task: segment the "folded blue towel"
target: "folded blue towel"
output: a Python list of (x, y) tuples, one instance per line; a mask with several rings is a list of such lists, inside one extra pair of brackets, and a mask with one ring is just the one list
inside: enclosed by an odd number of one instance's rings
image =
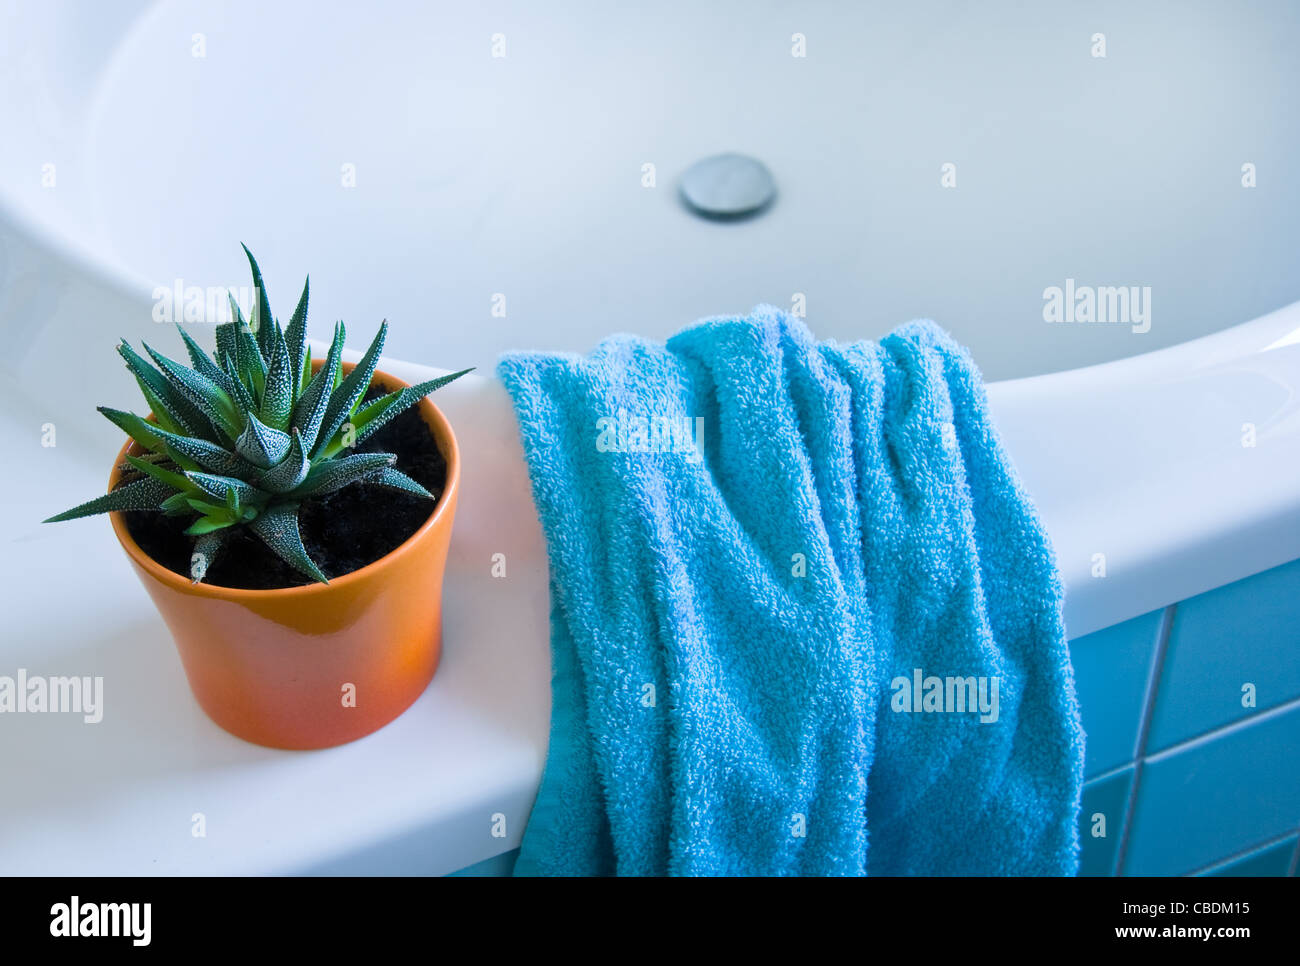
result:
[(764, 305), (747, 318), (705, 320), (661, 344), (626, 336), (608, 338), (589, 357), (516, 353), (503, 357), (498, 370), (514, 401), (551, 563), (553, 703), (550, 747), (541, 789), (527, 827), (515, 874), (1075, 874), (1083, 746), (1061, 613), (1062, 589), (1049, 542), (992, 429), (979, 373), (965, 352), (932, 322), (909, 322), (878, 343), (817, 343), (800, 321)]

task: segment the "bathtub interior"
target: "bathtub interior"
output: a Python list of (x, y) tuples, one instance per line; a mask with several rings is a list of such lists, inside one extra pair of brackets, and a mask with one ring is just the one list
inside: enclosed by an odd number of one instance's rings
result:
[[(129, 380), (99, 364), (120, 335), (166, 346), (150, 319), (155, 286), (245, 287), (238, 240), (257, 251), (281, 312), (311, 271), (315, 336), (339, 316), (364, 338), (383, 315), (394, 325), (388, 355), (434, 366), (490, 365), (506, 347), (584, 349), (618, 328), (662, 337), (694, 318), (805, 296), (810, 326), (822, 337), (875, 337), (909, 316), (936, 317), (970, 347), (990, 379), (1054, 372), (1179, 344), (1295, 300), (1300, 180), (1276, 175), (1300, 150), (1300, 120), (1289, 109), (1300, 20), (1293, 7), (1265, 5), (1277, 29), (1167, 3), (1049, 11), (1035, 19), (952, 4), (883, 12), (666, 4), (645, 15), (594, 6), (451, 11), (419, 3), (374, 2), (365, 17), (321, 18), (305, 5), (236, 3), (3, 3), (6, 150), (0, 153), (0, 326), (9, 340), (0, 444), (31, 446), (31, 427), (50, 422), (75, 443), (44, 451), (48, 472), (8, 483), (7, 519), (30, 565), (11, 579), (15, 598), (37, 602), (11, 616), (8, 662), (40, 662), (46, 673), (109, 671), (120, 709), (87, 743), (19, 721), (3, 750), (20, 770), (61, 754), (68, 767), (42, 785), (15, 788), (2, 813), (59, 849), (17, 846), (6, 855), (16, 869), (71, 872), (507, 873), (544, 759), (547, 701), (545, 558), (528, 497), (499, 385), (467, 380), (437, 397), (461, 435), (475, 439), (462, 507), (449, 570), (447, 660), (427, 695), (393, 727), (328, 755), (289, 758), (229, 740), (194, 709), (166, 636), (106, 531), (40, 528), (32, 522), (83, 497), (116, 448), (90, 407), (133, 398)], [(1252, 506), (1295, 504), (1293, 467), (1261, 447), (1253, 469), (1207, 482), (1206, 467), (1240, 457), (1196, 448), (1218, 410), (1231, 436), (1246, 412), (1282, 447), (1295, 444), (1299, 344), (1258, 352), (1300, 324), (1300, 309), (1243, 348), (1225, 331), (1186, 366), (1126, 365), (991, 386), (998, 423), (1042, 506), (1071, 591), (1067, 613), (1089, 754), (1081, 831), (1085, 875), (1293, 871), (1300, 814), (1300, 684), (1295, 675), (1299, 538), (1294, 511), (1259, 512), (1229, 553), (1205, 553), (1197, 587), (1174, 582), (1151, 554), (1147, 523), (1166, 507), (1256, 485)], [(688, 216), (674, 198), (674, 177), (695, 159), (741, 149), (768, 162), (780, 185), (776, 206), (754, 221), (720, 224)], [(1153, 287), (1152, 329), (1044, 324), (1042, 290), (1067, 280)], [(226, 825), (224, 856), (162, 832), (197, 799)], [(526, 591), (505, 608), (478, 563), (505, 546)], [(95, 576), (72, 609), (47, 575), (68, 558)], [(1109, 585), (1086, 577), (1100, 523), (1114, 568)], [(1165, 475), (1102, 487), (1142, 459)], [(65, 813), (87, 779), (97, 788), (75, 820)], [(329, 795), (333, 810), (306, 824), (300, 814)], [(1107, 32), (1107, 58), (1088, 56), (1094, 32)], [(939, 187), (944, 162), (957, 164), (957, 188)], [(1255, 189), (1240, 186), (1243, 161), (1261, 172)], [(808, 57), (790, 57), (794, 33), (806, 36)], [(1172, 470), (1200, 481), (1182, 490), (1169, 485)], [(342, 185), (342, 165), (355, 163), (356, 187)], [(1242, 542), (1268, 551), (1243, 564)], [(490, 56), (498, 32), (507, 57)]]
[[(802, 308), (821, 337), (873, 337), (917, 315), (940, 320), (971, 348), (991, 380), (1069, 369), (1184, 342), (1300, 298), (1291, 255), (1300, 245), (1300, 180), (1283, 174), (1300, 145), (1290, 94), (1300, 86), (1300, 10), (1283, 2), (1262, 4), (1247, 18), (1224, 7), (1110, 3), (1036, 11), (947, 3), (890, 7), (667, 2), (644, 10), (596, 4), (458, 6), (376, 0), (361, 18), (325, 15), (308, 2), (7, 3), (4, 37), (6, 149), (0, 157), (0, 203), (140, 292), (183, 283), (205, 289), (248, 285), (236, 241), (246, 241), (267, 267), (272, 297), (284, 303), (309, 271), (317, 281), (316, 336), (335, 317), (364, 328), (390, 318), (393, 355), (449, 368), (487, 366), (513, 346), (584, 350), (615, 329), (663, 337), (696, 317), (742, 311), (759, 302)], [(778, 179), (778, 202), (752, 222), (717, 224), (688, 215), (675, 197), (675, 180), (694, 160), (732, 149), (764, 160)], [(1150, 286), (1151, 327), (1045, 324), (1043, 291), (1073, 278), (1081, 286)], [(1258, 186), (1242, 188), (1242, 164), (1255, 165)], [(941, 185), (946, 163), (955, 165), (955, 188)], [(1105, 34), (1106, 57), (1095, 57), (1095, 33)]]

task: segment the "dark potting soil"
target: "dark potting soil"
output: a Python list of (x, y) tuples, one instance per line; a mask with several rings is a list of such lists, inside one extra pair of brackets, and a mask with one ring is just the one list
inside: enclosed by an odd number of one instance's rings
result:
[[(379, 560), (405, 542), (430, 517), (438, 502), (362, 482), (349, 485), (323, 497), (304, 501), (299, 512), (299, 528), (306, 550), (327, 577), (335, 578)], [(204, 578), (204, 583), (242, 589), (274, 589), (316, 583), (282, 560), (245, 527), (236, 527), (227, 538)], [(415, 406), (395, 418), (357, 448), (354, 452), (385, 452), (397, 455), (396, 467), (440, 499), (445, 482), (447, 466), (427, 426)], [(133, 511), (125, 513), (127, 529), (145, 553), (158, 563), (188, 579), (194, 538), (182, 532), (192, 521), (192, 517), (170, 517), (156, 511)], [(383, 391), (373, 387), (366, 399), (377, 398)]]

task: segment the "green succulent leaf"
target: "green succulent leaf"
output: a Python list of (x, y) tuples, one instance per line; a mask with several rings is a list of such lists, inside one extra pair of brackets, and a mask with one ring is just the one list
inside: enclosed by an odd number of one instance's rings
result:
[(209, 497), (218, 505), (214, 512), (224, 510), (228, 492), (232, 489), (236, 490), (240, 501), (244, 503), (260, 503), (265, 501), (266, 495), (258, 488), (238, 478), (199, 472), (190, 472), (186, 474), (187, 480), (198, 489), (200, 498)]
[(155, 434), (164, 444), (166, 453), (183, 469), (203, 469), (217, 474), (242, 477), (250, 477), (259, 472), (258, 468), (236, 454), (221, 446), (198, 438), (156, 430)]
[(304, 547), (299, 530), (297, 503), (281, 503), (269, 507), (249, 524), (251, 530), (266, 543), (271, 550), (296, 569), (322, 583), (328, 583), (328, 579), (311, 558)]
[(190, 502), (192, 498), (187, 492), (177, 492), (168, 497), (159, 504), (159, 509), (169, 516), (178, 516), (189, 515), (193, 512)]
[(281, 461), (289, 451), (291, 440), (288, 434), (267, 426), (250, 413), (246, 427), (235, 443), (237, 454), (260, 469), (268, 469)]
[[(340, 430), (368, 389), (386, 338), (387, 324), (384, 320), (365, 353), (348, 374), (337, 385), (331, 396), (324, 418), (317, 448), (322, 450)], [(341, 322), (336, 326), (336, 339), (347, 337), (345, 328)], [(337, 372), (334, 379), (340, 379)], [(338, 334), (341, 329), (343, 336)]]
[(230, 532), (228, 528), (220, 528), (199, 536), (195, 542), (193, 552), (191, 556), (191, 569), (190, 574), (192, 582), (196, 584), (201, 582), (208, 572), (219, 555)]
[(311, 462), (306, 454), (301, 436), (298, 430), (294, 428), (289, 452), (278, 464), (265, 472), (258, 481), (259, 488), (277, 494), (290, 493), (305, 480), (311, 467)]
[(101, 406), (96, 409), (125, 432), (129, 437), (147, 450), (156, 453), (165, 453), (165, 442), (158, 427), (152, 425), (144, 419), (132, 413)]
[(233, 322), (227, 322), (216, 325), (214, 332), (216, 349), (215, 354), (217, 358), (234, 357), (235, 353), (235, 326)]
[(251, 328), (254, 330), (263, 358), (269, 360), (272, 355), (273, 343), (271, 337), (271, 331), (280, 332), (271, 313), (268, 296), (262, 274), (256, 260), (246, 245), (242, 245), (249, 262), (256, 296), (252, 310)]
[(387, 467), (366, 478), (365, 482), (370, 485), (377, 485), (406, 492), (429, 499), (437, 499), (426, 488), (404, 473), (391, 467)]
[(313, 449), (328, 408), (331, 388), (341, 363), (344, 333), (341, 325), (336, 325), (334, 336), (326, 360), (299, 399), (293, 414), (293, 425), (301, 432), (303, 443), (309, 453)]
[(117, 348), (128, 368), (136, 378), (141, 390), (156, 418), (162, 423), (164, 415), (183, 432), (215, 436), (215, 427), (202, 411), (174, 389), (166, 377), (132, 349), (124, 340)]
[(155, 463), (128, 454), (125, 461), (138, 471), (163, 483), (177, 491), (198, 493), (198, 488), (183, 474), (172, 471)]
[(283, 335), (276, 326), (272, 326), (268, 338), (271, 343), (271, 352), (260, 409), (258, 414), (263, 423), (277, 430), (288, 431), (293, 404), (295, 382), (299, 376), (299, 370), (291, 363)]
[[(471, 368), (423, 382), (386, 395), (373, 401), (356, 414), (351, 421), (354, 435), (351, 446), (359, 446), (395, 417), (416, 404), (427, 395), (472, 371)], [(344, 439), (341, 435), (329, 443), (321, 455), (332, 456), (344, 449)]]
[(243, 428), (241, 415), (231, 397), (222, 388), (207, 377), (164, 356), (146, 344), (145, 348), (176, 393), (201, 411), (213, 425), (218, 427), (232, 439), (238, 436)]
[(353, 482), (363, 479), (381, 469), (392, 466), (396, 459), (395, 455), (383, 453), (352, 454), (344, 458), (319, 461), (312, 467), (305, 480), (293, 493), (296, 498), (308, 496), (321, 496), (339, 489)]
[(184, 341), (192, 363), (193, 370), (209, 380), (223, 391), (233, 401), (237, 424), (241, 429), (248, 414), (254, 407), (251, 396), (238, 375), (227, 371), (206, 354), (200, 346), (178, 325), (177, 327)]
[(186, 497), (185, 502), (192, 511), (204, 516), (220, 516), (227, 517), (224, 501), (220, 503), (215, 503), (211, 500), (202, 498)]
[(175, 415), (169, 412), (165, 404), (156, 396), (145, 382), (137, 377), (136, 381), (157, 424), (165, 430), (176, 433), (185, 433), (190, 431), (176, 419)]
[(250, 390), (245, 384), (232, 357), (228, 354), (222, 354), (220, 367), (225, 376), (227, 381), (222, 384), (235, 402), (242, 418), (246, 418), (248, 414), (255, 410), (256, 406)]
[(170, 445), (166, 444), (164, 446), (166, 458), (170, 459), (181, 471), (198, 471), (203, 468), (194, 461), (190, 459)]
[(288, 350), (290, 369), (297, 381), (294, 394), (295, 398), (305, 384), (304, 371), (311, 372), (309, 366), (304, 370), (304, 359), (307, 355), (306, 336), (306, 326), (309, 296), (309, 275), (304, 283), (304, 287), (296, 308), (284, 333), (284, 340)]
[(298, 396), (301, 397), (302, 393), (306, 391), (312, 374), (312, 353), (310, 344), (306, 344), (299, 384)]
[(193, 370), (211, 381), (229, 395), (233, 395), (230, 377), (197, 343), (185, 330), (182, 325), (177, 324), (176, 328), (184, 342)]
[(236, 368), (244, 385), (255, 398), (260, 398), (263, 392), (266, 373), (266, 363), (252, 330), (244, 318), (241, 309), (231, 294), (229, 299), (234, 328), (233, 335), (235, 350), (233, 354)]
[(204, 535), (231, 527), (235, 522), (219, 516), (201, 516), (183, 532), (190, 535)]
[(107, 512), (138, 510), (157, 510), (165, 499), (174, 493), (173, 488), (152, 477), (145, 477), (112, 490), (107, 494), (51, 517), (43, 522), (59, 522)]

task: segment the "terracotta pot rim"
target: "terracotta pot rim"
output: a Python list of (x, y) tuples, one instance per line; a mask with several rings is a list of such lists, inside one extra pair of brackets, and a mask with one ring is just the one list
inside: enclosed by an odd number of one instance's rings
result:
[[(417, 404), (428, 425), (430, 416), (435, 425), (430, 431), (436, 442), (446, 442), (446, 479), (434, 510), (420, 527), (389, 553), (361, 568), (333, 578), (326, 584), (316, 582), (292, 587), (261, 589), (235, 588), (194, 582), (162, 565), (144, 552), (130, 534), (120, 510), (109, 514), (115, 534), (130, 557), (154, 579), (180, 592), (196, 596), (248, 602), (269, 600), (273, 598), (299, 598), (306, 600), (336, 591), (375, 577), (394, 566), (415, 544), (428, 536), (439, 524), (457, 493), (460, 473), (460, 457), (457, 439), (445, 414), (426, 396)], [(119, 467), (134, 443), (129, 437), (116, 457), (109, 481), (110, 492), (119, 477)], [(381, 370), (376, 370), (371, 380), (380, 379), (399, 388), (408, 387), (408, 383)], [(322, 361), (316, 359), (312, 369), (318, 369)], [(352, 368), (353, 363), (342, 363), (346, 370)]]

